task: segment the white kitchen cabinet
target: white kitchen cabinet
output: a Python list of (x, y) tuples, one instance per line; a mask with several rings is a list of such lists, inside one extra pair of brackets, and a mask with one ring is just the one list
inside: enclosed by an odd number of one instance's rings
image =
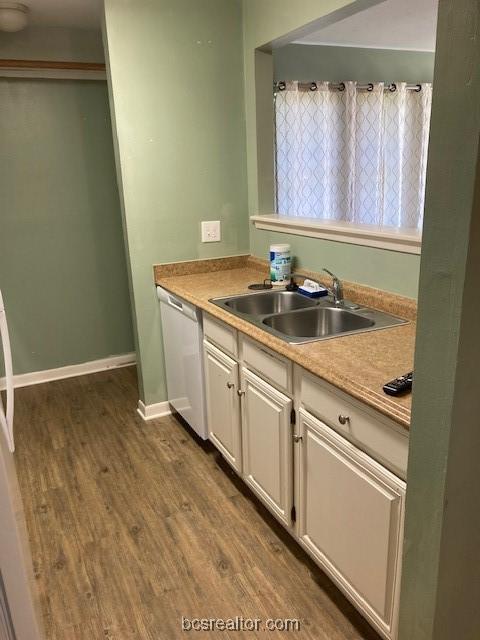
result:
[(204, 346), (207, 407), (210, 440), (259, 498), (339, 587), (379, 633), (389, 640), (396, 640), (398, 631), (398, 614), (404, 519), (405, 482), (408, 454), (408, 433), (388, 419), (262, 345), (219, 321), (207, 318)]
[(408, 459), (409, 436), (406, 430), (389, 419), (352, 398), (348, 395), (302, 369), (297, 366), (296, 373), (300, 388), (299, 397), (301, 404), (308, 412), (318, 418), (402, 479), (406, 478)]
[(204, 346), (204, 358), (205, 368), (207, 411), (209, 438), (231, 465), (238, 473), (242, 473), (242, 456), (240, 406), (238, 393), (239, 387), (239, 364), (206, 340)]
[(297, 498), (298, 536), (302, 544), (379, 631), (386, 637), (396, 638), (397, 628), (405, 491), (405, 483), (313, 416), (301, 408), (299, 423), (298, 478)]
[(291, 526), (291, 513), (293, 501), (292, 436), (291, 414), (293, 401), (243, 366), (241, 375), (243, 462), (243, 478), (256, 494), (278, 518), (287, 526)]

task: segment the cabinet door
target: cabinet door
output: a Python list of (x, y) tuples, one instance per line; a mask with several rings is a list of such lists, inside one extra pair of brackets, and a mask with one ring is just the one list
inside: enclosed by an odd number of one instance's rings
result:
[(391, 473), (307, 412), (300, 410), (300, 433), (302, 437), (300, 445), (299, 460), (298, 533), (302, 543), (326, 571), (383, 634), (392, 638), (396, 638), (400, 580), (405, 484)]
[(292, 401), (247, 369), (242, 368), (242, 427), (243, 449), (243, 478), (273, 513), (284, 523), (289, 526), (291, 522), (291, 512), (293, 496), (292, 445), (292, 436), (291, 417)]
[(208, 421), (209, 438), (235, 470), (241, 473), (242, 467), (240, 408), (238, 393), (239, 367), (237, 362), (209, 343), (204, 342), (207, 413)]

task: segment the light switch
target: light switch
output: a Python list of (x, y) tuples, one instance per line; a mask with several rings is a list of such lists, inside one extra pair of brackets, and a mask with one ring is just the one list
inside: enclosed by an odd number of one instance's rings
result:
[(219, 242), (221, 239), (221, 234), (220, 221), (201, 221), (201, 238), (202, 242)]

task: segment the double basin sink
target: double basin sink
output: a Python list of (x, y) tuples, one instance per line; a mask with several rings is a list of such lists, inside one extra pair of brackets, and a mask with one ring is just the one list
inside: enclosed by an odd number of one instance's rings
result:
[(225, 310), (290, 343), (303, 343), (391, 327), (404, 324), (405, 320), (377, 310), (352, 304), (346, 301), (336, 306), (330, 296), (318, 299), (312, 299), (293, 291), (276, 290), (228, 297), (211, 299), (210, 301)]

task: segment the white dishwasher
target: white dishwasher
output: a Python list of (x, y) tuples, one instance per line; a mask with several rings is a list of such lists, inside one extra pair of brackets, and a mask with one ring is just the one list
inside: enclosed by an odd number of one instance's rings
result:
[(205, 401), (205, 388), (203, 364), (203, 336), (201, 312), (194, 306), (187, 303), (164, 289), (157, 287), (157, 296), (160, 302), (168, 398), (170, 404), (184, 419), (202, 439), (208, 439), (208, 434)]

